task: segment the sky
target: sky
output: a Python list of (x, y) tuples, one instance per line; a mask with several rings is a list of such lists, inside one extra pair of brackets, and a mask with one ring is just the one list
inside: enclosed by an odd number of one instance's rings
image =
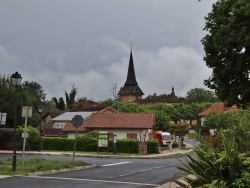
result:
[(212, 5), (215, 0), (158, 0), (44, 0), (40, 1), (28, 0), (0, 0), (0, 75), (11, 75), (17, 71), (22, 75), (22, 81), (35, 82), (39, 83), (47, 94), (45, 99), (49, 100), (53, 97), (64, 97), (64, 91), (70, 92), (73, 85), (79, 89), (76, 98), (86, 97), (95, 101), (101, 101), (113, 97), (110, 89), (117, 83), (117, 91), (125, 84), (131, 48), (131, 42), (137, 83), (144, 93), (144, 97), (154, 94), (171, 94), (171, 88), (174, 87), (176, 96), (185, 97), (188, 91), (195, 88), (206, 88), (203, 83), (212, 74), (212, 70), (208, 68), (203, 60), (205, 54), (201, 40), (207, 33), (203, 29), (205, 25), (205, 17), (212, 9)]

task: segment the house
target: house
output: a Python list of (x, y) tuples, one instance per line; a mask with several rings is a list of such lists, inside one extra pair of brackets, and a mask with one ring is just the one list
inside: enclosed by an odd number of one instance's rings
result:
[(117, 139), (137, 139), (141, 141), (147, 141), (148, 139), (148, 135), (153, 132), (153, 130), (155, 126), (155, 118), (154, 114), (144, 113), (93, 113), (89, 118), (84, 124), (85, 128), (90, 130), (97, 131), (108, 131), (111, 138), (115, 135), (117, 136)]
[[(83, 118), (83, 124), (79, 126), (78, 131), (78, 136), (83, 136), (88, 132), (91, 130), (87, 128), (85, 126), (85, 120), (86, 122), (89, 118), (91, 114), (96, 113), (104, 113), (102, 114), (111, 113), (117, 113), (119, 112), (109, 107), (106, 107), (106, 108), (97, 112), (88, 112), (89, 114), (89, 116), (85, 116), (85, 118), (82, 116)], [(66, 134), (68, 138), (75, 138), (76, 129), (71, 122), (72, 118), (71, 120), (66, 122), (64, 127), (61, 129), (63, 130), (61, 130), (63, 134)], [(75, 113), (78, 115), (80, 115), (82, 114), (77, 113), (79, 114)]]
[(126, 82), (125, 82), (124, 86), (120, 88), (119, 93), (118, 91), (119, 100), (123, 102), (131, 102), (135, 100), (136, 99), (141, 99), (144, 94), (142, 90), (140, 88), (136, 80), (136, 77), (135, 72), (133, 59), (132, 50), (131, 51), (130, 56), (128, 69)]
[(233, 110), (237, 110), (239, 109), (236, 105), (229, 107), (228, 107), (223, 103), (214, 103), (213, 105), (203, 111), (199, 114), (198, 115), (201, 119), (202, 123), (204, 121), (206, 116), (210, 113), (215, 111), (218, 112), (224, 112)]
[(50, 122), (51, 120), (52, 119), (66, 112), (68, 110), (61, 110), (55, 109), (57, 110), (49, 111), (43, 116), (42, 117), (43, 121), (42, 124), (44, 124)]
[[(212, 112), (225, 112), (233, 110), (239, 110), (239, 109), (236, 105), (229, 107), (228, 107), (223, 103), (214, 103), (213, 105), (203, 111), (199, 114), (198, 113), (198, 117), (200, 117), (201, 122), (202, 126), (205, 120), (207, 115)], [(214, 130), (210, 130), (211, 135), (213, 135), (214, 134)]]

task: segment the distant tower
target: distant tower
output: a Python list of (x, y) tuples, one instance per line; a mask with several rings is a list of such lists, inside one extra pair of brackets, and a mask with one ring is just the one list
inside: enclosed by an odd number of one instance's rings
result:
[(174, 90), (174, 87), (172, 85), (172, 91), (170, 95), (171, 98), (176, 98)]
[(137, 84), (135, 73), (133, 60), (132, 49), (131, 50), (129, 62), (127, 77), (127, 79), (123, 87), (122, 86), (120, 90), (118, 93), (120, 100), (120, 101), (125, 102), (131, 102), (135, 100), (136, 99), (142, 99), (142, 95), (144, 95), (144, 94), (138, 85), (138, 82)]

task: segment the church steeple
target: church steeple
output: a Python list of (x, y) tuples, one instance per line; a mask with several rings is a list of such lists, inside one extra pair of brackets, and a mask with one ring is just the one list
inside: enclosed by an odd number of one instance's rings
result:
[(130, 56), (128, 69), (126, 82), (125, 83), (123, 87), (122, 86), (120, 90), (118, 93), (119, 96), (121, 101), (127, 102), (131, 102), (135, 100), (136, 99), (141, 99), (144, 94), (138, 85), (136, 78), (134, 66), (132, 51), (132, 48), (131, 51)]
[(137, 81), (136, 80), (135, 72), (134, 67), (133, 59), (132, 50), (130, 54), (129, 64), (128, 68), (127, 79), (125, 83), (125, 85), (138, 85)]

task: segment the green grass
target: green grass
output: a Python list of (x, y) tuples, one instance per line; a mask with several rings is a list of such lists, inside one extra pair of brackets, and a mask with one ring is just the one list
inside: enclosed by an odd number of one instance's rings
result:
[(12, 170), (12, 161), (10, 158), (5, 160), (0, 160), (0, 175), (26, 175), (30, 173), (46, 171), (63, 169), (76, 167), (83, 166), (88, 166), (89, 164), (79, 161), (74, 162), (60, 161), (56, 160), (38, 159), (39, 158), (29, 159), (26, 160), (25, 159), (23, 171), (21, 165), (22, 165), (22, 161), (19, 159), (17, 159), (16, 171), (14, 173)]

